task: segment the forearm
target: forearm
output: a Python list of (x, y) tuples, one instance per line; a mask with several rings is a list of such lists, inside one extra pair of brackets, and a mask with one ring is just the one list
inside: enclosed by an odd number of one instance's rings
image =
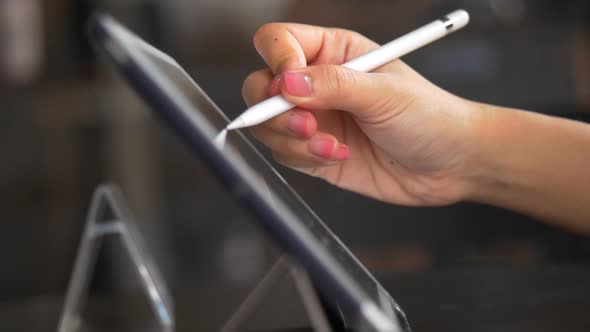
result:
[(579, 122), (528, 112), (502, 108), (480, 104), (471, 104), (477, 108), (480, 114), (475, 126), (477, 150), (476, 157), (481, 168), (479, 172), (478, 180), (470, 198), (474, 200), (516, 210), (548, 222), (580, 232), (590, 234), (590, 125)]

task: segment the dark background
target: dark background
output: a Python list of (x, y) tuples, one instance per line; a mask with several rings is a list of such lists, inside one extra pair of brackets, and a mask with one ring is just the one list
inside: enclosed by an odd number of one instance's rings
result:
[[(458, 7), (469, 11), (473, 20), (465, 30), (403, 58), (419, 72), (447, 90), (467, 98), (582, 120), (590, 118), (590, 4), (584, 0), (359, 1), (279, 1), (275, 0), (235, 1), (136, 0), (132, 1), (48, 0), (3, 0), (0, 5), (0, 178), (0, 320), (23, 330), (54, 330), (93, 190), (98, 184), (113, 180), (124, 190), (148, 245), (173, 293), (181, 292), (176, 309), (195, 322), (206, 316), (205, 330), (216, 328), (250, 287), (274, 261), (275, 254), (249, 218), (233, 202), (198, 159), (191, 156), (175, 137), (159, 124), (119, 77), (94, 56), (85, 36), (85, 21), (94, 9), (106, 10), (146, 39), (178, 59), (201, 86), (231, 118), (245, 108), (240, 96), (241, 83), (248, 73), (263, 66), (252, 45), (252, 34), (264, 22), (289, 21), (352, 29), (383, 43)], [(280, 172), (366, 265), (383, 280), (396, 279), (391, 295), (400, 294), (410, 307), (440, 301), (440, 290), (422, 287), (438, 280), (428, 276), (442, 276), (468, 297), (485, 288), (487, 277), (510, 270), (518, 278), (492, 279), (506, 287), (528, 285), (533, 301), (557, 307), (569, 300), (555, 295), (537, 299), (533, 295), (555, 286), (551, 283), (530, 285), (527, 278), (540, 274), (584, 270), (590, 255), (588, 239), (495, 207), (464, 203), (442, 208), (411, 208), (387, 205), (332, 187), (322, 181), (279, 167)], [(138, 285), (124, 253), (112, 240), (100, 257), (92, 289), (97, 296), (136, 292)], [(217, 306), (190, 307), (192, 298), (217, 300)], [(477, 282), (462, 288), (461, 277), (474, 271)], [(432, 318), (440, 317), (445, 308), (432, 305)], [(427, 330), (427, 314), (413, 316)], [(501, 303), (511, 297), (504, 293), (492, 292)], [(502, 314), (483, 310), (480, 317)], [(226, 293), (224, 301), (213, 290)], [(579, 287), (590, 285), (576, 278)], [(559, 159), (559, 151), (547, 151)]]

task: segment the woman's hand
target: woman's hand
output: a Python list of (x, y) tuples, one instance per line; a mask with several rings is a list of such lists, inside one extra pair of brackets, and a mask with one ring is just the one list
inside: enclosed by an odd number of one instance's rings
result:
[(266, 25), (259, 29), (254, 38), (256, 48), (270, 68), (252, 73), (243, 85), (243, 98), (251, 105), (279, 93), (298, 107), (252, 129), (254, 135), (270, 148), (278, 161), (288, 166), (322, 178), (338, 186), (388, 202), (407, 205), (442, 205), (464, 200), (471, 200), (513, 209), (574, 230), (590, 234), (590, 128), (587, 124), (529, 112), (476, 103), (459, 98), (433, 85), (400, 61), (394, 61), (370, 73), (358, 72), (337, 66), (379, 46), (355, 32), (295, 24), (274, 23)]
[(278, 162), (311, 175), (322, 178), (336, 185), (383, 201), (407, 205), (444, 205), (468, 198), (472, 189), (472, 177), (478, 176), (472, 130), (477, 111), (470, 103), (436, 87), (399, 60), (387, 64), (370, 73), (357, 72), (339, 65), (378, 47), (376, 43), (352, 31), (286, 23), (275, 23), (262, 26), (254, 35), (254, 45), (269, 67), (253, 73), (244, 81), (243, 96), (249, 106), (279, 93), (298, 107), (251, 129), (254, 135), (272, 150), (273, 155)]

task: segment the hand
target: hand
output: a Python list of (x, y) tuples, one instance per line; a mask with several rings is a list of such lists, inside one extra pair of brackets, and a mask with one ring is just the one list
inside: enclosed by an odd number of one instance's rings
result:
[(246, 103), (250, 106), (278, 93), (299, 106), (252, 129), (253, 135), (271, 149), (274, 157), (278, 162), (311, 175), (322, 178), (340, 187), (388, 202), (407, 205), (446, 205), (469, 197), (472, 177), (476, 176), (473, 135), (473, 120), (479, 112), (468, 102), (449, 93), (432, 84), (398, 59), (370, 73), (357, 72), (338, 65), (378, 47), (376, 43), (352, 31), (286, 23), (275, 23), (262, 26), (254, 36), (255, 47), (270, 68), (254, 72), (245, 80), (242, 93)]

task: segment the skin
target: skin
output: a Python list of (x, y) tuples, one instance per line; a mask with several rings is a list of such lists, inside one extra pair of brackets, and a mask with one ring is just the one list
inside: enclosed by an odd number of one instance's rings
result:
[(344, 68), (338, 65), (378, 47), (376, 43), (352, 31), (288, 23), (271, 23), (261, 27), (254, 36), (254, 46), (269, 67), (250, 74), (244, 82), (242, 93), (248, 106), (280, 93), (298, 107), (251, 129), (254, 136), (271, 149), (276, 160), (284, 165), (323, 179), (339, 187), (390, 203), (417, 206), (440, 206), (462, 201), (476, 201), (512, 209), (570, 229), (590, 233), (590, 126), (577, 122), (539, 114), (478, 103), (458, 97), (432, 84), (400, 60), (394, 61), (370, 73), (363, 73)]

